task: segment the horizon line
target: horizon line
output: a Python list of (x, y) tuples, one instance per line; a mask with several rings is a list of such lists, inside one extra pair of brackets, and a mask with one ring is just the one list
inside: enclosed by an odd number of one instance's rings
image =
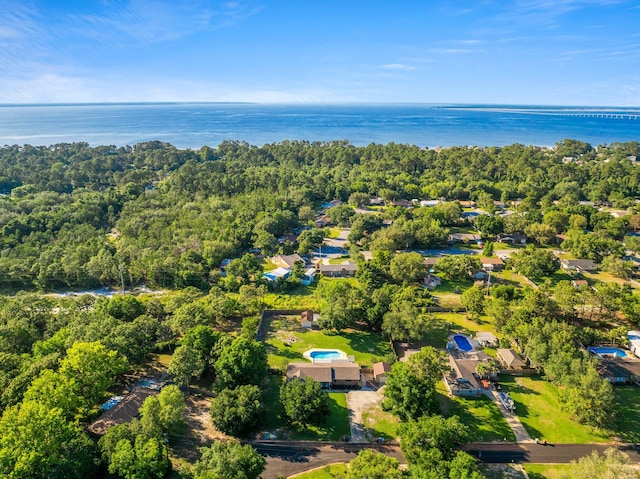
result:
[(241, 101), (115, 101), (111, 102), (98, 101), (94, 102), (38, 102), (16, 103), (0, 103), (0, 108), (13, 107), (40, 107), (44, 106), (51, 107), (78, 106), (135, 106), (158, 105), (246, 105), (273, 106), (421, 106), (451, 108), (506, 108), (510, 109), (525, 108), (568, 108), (572, 109), (585, 108), (612, 109), (638, 109), (640, 105), (627, 106), (613, 105), (593, 105), (583, 104), (579, 105), (557, 104), (496, 103), (444, 102), (337, 102), (263, 102)]

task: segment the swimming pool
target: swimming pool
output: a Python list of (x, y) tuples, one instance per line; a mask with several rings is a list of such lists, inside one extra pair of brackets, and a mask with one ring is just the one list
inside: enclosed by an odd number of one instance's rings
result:
[(627, 356), (626, 352), (622, 349), (610, 347), (588, 347), (588, 351), (599, 356), (604, 356), (625, 357)]
[(311, 352), (309, 356), (310, 356), (311, 359), (338, 359), (342, 357), (340, 353), (341, 352), (328, 350), (326, 351), (315, 351)]
[(474, 349), (473, 348), (473, 347), (466, 336), (460, 335), (455, 335), (454, 334), (453, 339), (455, 341), (456, 345), (461, 351), (468, 352)]
[(345, 360), (349, 358), (346, 353), (340, 350), (334, 349), (321, 349), (315, 348), (307, 351), (303, 354), (304, 357), (312, 361), (319, 361), (321, 362), (335, 360)]

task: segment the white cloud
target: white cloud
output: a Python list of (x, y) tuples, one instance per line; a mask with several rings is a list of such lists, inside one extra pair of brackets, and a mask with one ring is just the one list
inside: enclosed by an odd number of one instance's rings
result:
[(404, 64), (396, 63), (392, 63), (390, 64), (386, 64), (381, 66), (380, 68), (390, 70), (398, 70), (409, 71), (414, 70), (417, 68), (416, 67)]

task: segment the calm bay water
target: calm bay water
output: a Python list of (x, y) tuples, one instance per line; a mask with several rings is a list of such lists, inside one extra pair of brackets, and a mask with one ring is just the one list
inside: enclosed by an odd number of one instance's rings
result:
[(356, 145), (393, 142), (414, 144), (424, 147), (463, 145), (499, 146), (516, 143), (550, 146), (566, 138), (572, 138), (597, 144), (640, 140), (640, 108), (476, 106), (414, 105), (277, 105), (198, 103), (177, 103), (173, 104), (124, 104), (0, 106), (0, 145), (24, 144), (39, 145), (81, 141), (96, 145), (124, 145), (153, 140), (168, 142), (180, 148), (198, 148), (203, 145), (216, 146), (223, 140), (243, 140), (255, 145), (290, 140), (328, 141), (347, 140)]

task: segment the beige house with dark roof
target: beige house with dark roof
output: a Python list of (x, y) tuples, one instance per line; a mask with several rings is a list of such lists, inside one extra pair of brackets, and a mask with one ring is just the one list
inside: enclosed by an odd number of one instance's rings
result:
[(304, 260), (297, 254), (293, 254), (291, 255), (277, 255), (271, 258), (271, 263), (275, 264), (280, 267), (288, 269), (294, 269), (295, 262), (299, 261), (304, 264)]
[(503, 367), (503, 371), (512, 374), (527, 374), (532, 373), (535, 371), (528, 366), (525, 361), (521, 358), (519, 354), (512, 349), (497, 349), (497, 353), (496, 357), (502, 366)]
[(286, 372), (286, 380), (290, 381), (296, 378), (304, 379), (309, 377), (315, 381), (320, 383), (323, 388), (331, 388), (335, 389), (348, 388), (361, 388), (360, 366), (355, 363), (347, 361), (333, 361), (326, 363), (311, 363), (303, 362), (289, 363)]

